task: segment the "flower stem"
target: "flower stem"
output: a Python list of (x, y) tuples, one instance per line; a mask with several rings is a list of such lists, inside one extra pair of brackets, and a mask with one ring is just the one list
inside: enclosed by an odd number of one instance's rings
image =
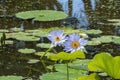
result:
[(67, 67), (67, 80), (69, 80), (69, 72), (68, 63), (66, 63)]
[(55, 47), (52, 47), (47, 50), (45, 52), (41, 57), (40, 59), (41, 59), (50, 51)]

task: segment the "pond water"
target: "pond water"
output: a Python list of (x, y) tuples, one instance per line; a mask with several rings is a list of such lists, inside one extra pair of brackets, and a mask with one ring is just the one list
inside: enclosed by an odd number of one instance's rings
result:
[[(18, 76), (29, 77), (33, 79), (34, 80), (39, 80), (39, 76), (45, 73), (50, 72), (50, 70), (45, 68), (45, 66), (52, 65), (54, 64), (54, 61), (50, 60), (45, 57), (43, 58), (46, 58), (42, 60), (41, 61), (40, 56), (34, 54), (34, 53), (39, 52), (45, 52), (50, 46), (49, 44), (47, 45), (40, 45), (40, 47), (36, 46), (38, 43), (50, 43), (50, 42), (46, 37), (52, 30), (57, 29), (63, 29), (67, 34), (67, 30), (69, 34), (73, 30), (81, 30), (79, 29), (89, 30), (93, 29), (102, 31), (103, 32), (99, 34), (99, 32), (88, 33), (88, 37), (87, 38), (88, 40), (92, 40), (92, 38), (98, 38), (102, 36), (115, 36), (119, 37), (120, 35), (120, 23), (115, 25), (114, 21), (107, 21), (110, 19), (118, 19), (119, 21), (116, 23), (120, 22), (120, 14), (119, 16), (120, 11), (119, 0), (35, 0), (37, 1), (31, 0), (0, 0), (0, 37), (4, 37), (2, 33), (2, 32), (6, 32), (5, 34), (6, 36), (5, 40), (12, 40), (14, 44), (4, 44), (4, 40), (6, 43), (8, 41), (5, 41), (4, 38), (0, 40), (1, 41), (0, 48), (0, 76), (14, 75)], [(22, 11), (29, 11), (31, 10), (52, 10), (61, 11), (65, 12), (68, 16), (67, 18), (61, 20), (51, 21), (44, 21), (46, 22), (39, 21), (35, 21), (30, 19), (24, 20), (16, 17), (15, 14)], [(108, 52), (112, 54), (114, 56), (119, 56), (120, 54), (120, 39), (116, 42), (110, 42), (112, 41), (107, 42), (106, 40), (110, 40), (108, 39), (110, 38), (103, 40), (102, 39), (103, 43), (95, 45), (86, 45), (85, 47), (87, 52), (86, 55), (87, 59), (92, 59), (97, 53), (102, 52)], [(23, 54), (17, 50), (25, 48), (35, 49), (36, 52), (32, 52), (32, 54)], [(36, 41), (22, 40), (22, 38), (24, 38), (23, 34), (29, 35), (27, 34), (30, 33), (30, 35), (34, 35), (35, 37), (31, 38), (33, 39), (37, 36)], [(59, 52), (63, 50), (63, 47), (57, 47), (50, 52)], [(15, 31), (10, 28), (14, 28), (17, 27), (16, 29), (18, 28), (23, 30), (21, 31)], [(101, 80), (109, 80), (110, 78), (106, 77), (108, 78), (101, 78)], [(31, 62), (29, 61), (35, 59), (37, 63)], [(21, 35), (16, 39), (15, 37), (16, 35)], [(3, 31), (1, 30), (5, 29), (8, 31)], [(36, 30), (37, 31), (33, 31), (31, 30)], [(17, 34), (12, 34), (12, 33), (16, 33)], [(71, 29), (68, 28), (73, 28)]]

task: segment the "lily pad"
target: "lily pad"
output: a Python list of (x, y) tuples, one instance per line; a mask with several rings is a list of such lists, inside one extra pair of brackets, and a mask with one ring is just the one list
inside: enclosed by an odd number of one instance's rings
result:
[(41, 60), (35, 59), (31, 59), (26, 63), (33, 64), (37, 63)]
[(37, 47), (44, 48), (50, 48), (51, 44), (47, 43), (40, 43), (36, 45)]
[(32, 36), (23, 36), (19, 37), (16, 37), (17, 40), (26, 41), (39, 41), (40, 39), (40, 38)]
[(66, 15), (65, 13), (61, 11), (49, 10), (33, 10), (31, 11), (20, 12), (18, 13), (16, 15), (17, 18), (26, 19), (33, 19), (35, 21), (52, 21), (59, 20), (63, 19), (67, 17), (67, 13)]
[(95, 40), (91, 40), (93, 41), (88, 41), (86, 45), (91, 45), (92, 46), (96, 45), (100, 45), (101, 43), (102, 42)]
[(117, 36), (113, 38), (112, 42), (116, 44), (120, 44), (120, 37)]
[(96, 41), (100, 41), (102, 43), (108, 43), (112, 42), (112, 36), (102, 36), (98, 38), (94, 38), (91, 40)]
[[(46, 52), (36, 52), (35, 55), (40, 56), (44, 56), (49, 57), (52, 53), (53, 54), (55, 53), (47, 52), (47, 54), (44, 53)], [(46, 55), (44, 55), (44, 54), (45, 54)]]
[(24, 78), (21, 76), (0, 76), (0, 80), (22, 80)]
[(76, 51), (72, 53), (61, 52), (57, 54), (52, 54), (50, 55), (50, 59), (55, 61), (60, 60), (74, 60), (78, 58), (85, 58), (85, 54), (81, 51), (79, 50), (77, 51)]
[(9, 29), (15, 32), (18, 32), (23, 30), (20, 28), (15, 27), (13, 28)]
[(90, 71), (101, 71), (105, 72), (111, 77), (115, 79), (120, 79), (120, 68), (119, 70), (120, 66), (120, 56), (113, 57), (108, 53), (100, 53), (96, 55), (95, 56), (92, 61), (88, 64), (88, 67)]
[[(53, 72), (44, 74), (41, 76), (40, 77), (41, 80), (67, 80), (67, 69), (66, 64), (55, 64), (55, 67), (56, 71), (59, 71), (57, 72)], [(77, 77), (85, 75), (89, 72), (86, 71), (73, 69), (72, 68), (68, 68), (69, 70), (69, 80), (76, 80), (76, 78), (79, 78)]]
[(5, 29), (0, 29), (0, 33), (7, 32), (9, 31)]
[(29, 54), (34, 53), (37, 51), (33, 49), (24, 48), (26, 49), (19, 49), (18, 52), (25, 54)]
[(99, 76), (95, 73), (92, 73), (92, 74), (84, 76), (79, 77), (77, 80), (100, 80)]
[(106, 21), (113, 22), (120, 22), (120, 19), (109, 19)]
[(100, 34), (103, 32), (100, 30), (91, 29), (89, 30), (79, 30), (83, 33), (90, 34), (96, 34), (94, 35)]
[(5, 44), (13, 44), (13, 41), (11, 40), (5, 40)]

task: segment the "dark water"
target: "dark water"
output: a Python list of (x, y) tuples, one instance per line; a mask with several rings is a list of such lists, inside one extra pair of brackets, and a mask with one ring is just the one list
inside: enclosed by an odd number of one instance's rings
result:
[[(18, 75), (27, 77), (31, 77), (35, 79), (37, 79), (39, 76), (40, 75), (46, 72), (45, 68), (44, 68), (42, 63), (40, 62), (36, 64), (28, 64), (27, 62), (29, 58), (34, 58), (39, 59), (39, 57), (31, 54), (32, 55), (22, 55), (16, 51), (18, 50), (16, 49), (15, 44), (10, 46), (8, 45), (6, 45), (7, 49), (6, 47), (5, 50), (0, 52), (0, 75)], [(53, 10), (54, 9), (53, 5), (56, 4), (58, 9), (58, 10), (62, 10), (62, 8), (60, 4), (55, 0), (17, 0), (0, 0), (0, 29), (8, 29), (14, 27), (20, 27), (20, 26), (22, 23), (22, 21), (14, 17), (13, 17), (15, 13), (22, 11), (33, 10), (40, 9), (38, 10), (46, 9), (46, 5), (51, 9)], [(114, 6), (114, 4), (112, 5), (112, 2), (107, 1), (109, 0), (101, 0), (101, 1), (96, 8), (98, 8), (94, 11), (91, 10), (90, 1), (86, 0), (83, 0), (85, 4), (86, 13), (88, 17), (90, 24), (89, 28), (92, 29), (99, 29), (103, 31), (104, 32), (100, 35), (115, 35), (116, 31), (115, 26), (111, 25), (109, 25), (97, 24), (100, 22), (105, 22), (107, 19), (112, 18), (116, 18), (120, 17), (119, 12), (120, 14), (120, 11), (119, 6), (115, 6), (115, 8), (110, 7), (112, 8), (105, 7), (111, 5)], [(109, 44), (102, 44), (98, 46), (94, 46), (86, 49), (93, 55), (88, 55), (89, 58), (92, 58), (94, 54), (98, 53), (102, 51), (109, 52), (114, 55), (120, 55), (120, 45), (119, 45), (111, 43)], [(31, 21), (25, 21), (24, 23), (25, 29), (33, 29), (38, 28), (39, 24), (39, 22), (37, 22), (33, 25), (31, 25)], [(35, 46), (34, 43), (32, 44), (27, 43), (27, 47)], [(45, 61), (46, 65), (50, 64), (53, 62), (49, 61)], [(71, 12), (71, 0), (69, 0), (70, 8), (70, 14)], [(59, 22), (58, 24), (51, 26), (58, 26)], [(119, 33), (116, 35), (120, 35)], [(34, 47), (34, 48), (38, 49), (35, 47)], [(47, 49), (42, 49), (45, 50)]]

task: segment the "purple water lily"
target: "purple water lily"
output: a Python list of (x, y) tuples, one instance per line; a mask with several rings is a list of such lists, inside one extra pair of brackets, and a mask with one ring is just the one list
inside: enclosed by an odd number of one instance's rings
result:
[(56, 30), (52, 31), (48, 36), (48, 39), (52, 42), (52, 46), (58, 46), (56, 45), (61, 46), (66, 40), (66, 36), (64, 35), (62, 30)]
[(64, 44), (65, 48), (64, 50), (67, 52), (74, 52), (75, 51), (84, 49), (85, 44), (86, 46), (87, 40), (83, 38), (79, 38), (81, 37), (77, 34), (72, 34), (68, 36), (67, 40)]

